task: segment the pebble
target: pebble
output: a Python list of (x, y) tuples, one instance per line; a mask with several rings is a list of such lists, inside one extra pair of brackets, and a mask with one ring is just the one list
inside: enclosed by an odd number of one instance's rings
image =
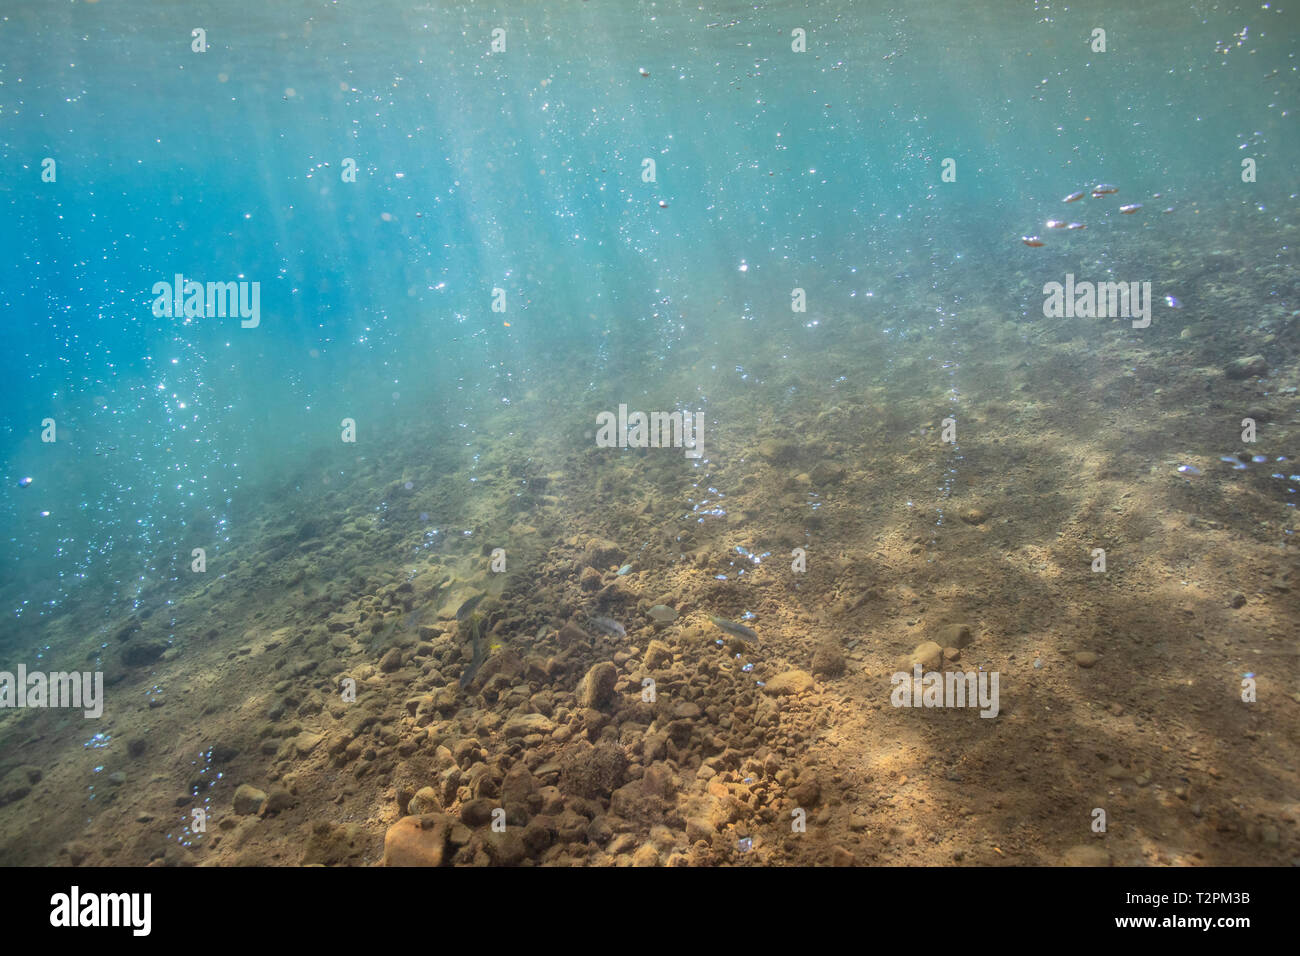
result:
[(417, 816), (429, 813), (436, 813), (442, 811), (436, 790), (430, 786), (424, 786), (409, 801), (407, 807), (407, 814)]
[(241, 815), (257, 815), (268, 800), (266, 793), (248, 784), (241, 784), (234, 793), (233, 808), (235, 813)]
[(516, 715), (508, 719), (504, 725), (501, 732), (505, 738), (523, 737), (533, 734), (549, 735), (554, 729), (555, 725), (550, 719), (539, 713)]
[(763, 689), (770, 696), (785, 696), (798, 695), (811, 690), (815, 687), (815, 682), (813, 677), (805, 671), (797, 669), (793, 669), (775, 676), (768, 681)]
[(969, 645), (974, 639), (972, 628), (966, 623), (957, 623), (940, 627), (934, 640), (944, 647), (950, 647), (963, 648)]
[(815, 649), (812, 661), (812, 674), (834, 678), (841, 676), (846, 668), (845, 657), (838, 647), (829, 642), (824, 642)]
[(1076, 664), (1080, 667), (1086, 669), (1091, 668), (1100, 660), (1099, 655), (1094, 652), (1088, 651), (1080, 651), (1075, 653), (1074, 658)]
[(672, 662), (672, 653), (670, 647), (658, 640), (651, 640), (647, 647), (644, 658), (646, 667), (655, 670), (669, 666)]
[(618, 677), (618, 671), (611, 662), (605, 661), (596, 664), (588, 671), (578, 688), (578, 700), (581, 707), (600, 709), (607, 705), (613, 698)]
[(1256, 354), (1250, 356), (1239, 358), (1228, 363), (1224, 369), (1225, 376), (1230, 379), (1243, 379), (1267, 374), (1269, 366), (1263, 355)]

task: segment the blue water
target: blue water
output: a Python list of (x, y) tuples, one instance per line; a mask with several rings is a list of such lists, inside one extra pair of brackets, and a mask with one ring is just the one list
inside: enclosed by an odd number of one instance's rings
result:
[[(681, 342), (704, 343), (721, 363), (750, 335), (802, 325), (782, 307), (795, 284), (812, 290), (818, 322), (899, 323), (902, 304), (930, 296), (952, 305), (977, 295), (1015, 303), (997, 284), (1025, 252), (1014, 243), (1068, 192), (1095, 181), (1121, 182), (1130, 198), (1163, 191), (1181, 218), (1149, 240), (1167, 246), (1200, 225), (1280, 232), (1295, 213), (1295, 14), (1268, 4), (1115, 3), (1102, 12), (1049, 3), (769, 4), (587, 3), (523, 10), (511, 6), (308, 3), (294, 7), (243, 3), (13, 4), (0, 20), (4, 236), (0, 267), (5, 405), (0, 516), (7, 617), (28, 623), (108, 573), (125, 599), (137, 574), (161, 573), (179, 529), (196, 525), (225, 537), (241, 507), (258, 508), (257, 487), (292, 480), (313, 451), (334, 448), (344, 416), (386, 430), (394, 420), (448, 420), (513, 397), (544, 368), (576, 386), (672, 363)], [(253, 330), (227, 319), (154, 318), (150, 287), (179, 273), (201, 280), (260, 282), (262, 322)], [(1239, 183), (1237, 162), (1248, 154), (1259, 163), (1259, 182)], [(492, 288), (506, 289), (508, 314), (489, 311)], [(1108, 52), (1090, 52), (1090, 32), (1107, 30)], [(791, 52), (792, 28), (807, 30), (807, 53)], [(191, 51), (191, 29), (206, 29), (207, 52)], [(940, 182), (943, 158), (956, 160), (956, 182)], [(57, 423), (57, 443), (40, 441), (43, 419)], [(56, 160), (57, 182), (40, 181), (44, 158)], [(505, 28), (505, 52), (489, 52), (495, 26)], [(641, 182), (643, 159), (656, 161), (657, 183)], [(339, 178), (347, 158), (358, 168), (354, 184)]]
[[(240, 612), (275, 595), (242, 591), (304, 541), (322, 554), (301, 593), (334, 611), (459, 540), (470, 554), (489, 530), (541, 525), (544, 548), (590, 527), (593, 503), (638, 530), (621, 543), (629, 582), (658, 572), (711, 528), (763, 527), (747, 539), (719, 538), (704, 577), (726, 588), (782, 568), (794, 538), (761, 525), (774, 513), (839, 554), (929, 508), (914, 552), (947, 539), (949, 498), (980, 489), (974, 477), (1043, 469), (1020, 489), (1050, 511), (1046, 540), (1069, 521), (1061, 501), (1084, 466), (1171, 475), (1170, 500), (1236, 471), (1274, 510), (1248, 514), (1265, 547), (1284, 548), (1295, 503), (1265, 475), (1298, 451), (1272, 432), (1269, 447), (1241, 449), (1235, 424), (1248, 400), (1271, 402), (1279, 423), (1293, 415), (1295, 346), (1300, 12), (1287, 3), (865, 2), (616, 2), (414, 4), (391, 2), (9, 2), (0, 2), (0, 372), (0, 647), (39, 661), (51, 644), (95, 650), (134, 613), (178, 649), (202, 630), (238, 645), (244, 630), (216, 610), (197, 623), (176, 609), (213, 580), (244, 572), (241, 587), (211, 593)], [(1212, 368), (1268, 346), (1271, 375), (1200, 433), (1161, 432), (1155, 403), (1141, 428), (1082, 465), (1070, 457), (1096, 436), (1069, 435), (1076, 408), (1132, 413), (1158, 395), (1150, 369)], [(593, 419), (620, 404), (705, 413), (711, 461), (596, 478)], [(1044, 320), (1043, 284), (1066, 276), (1151, 281), (1155, 325), (1114, 348), (1086, 324)], [(975, 421), (1060, 427), (1065, 437), (972, 462), (965, 447), (945, 451), (887, 499), (861, 487), (905, 475), (910, 436), (931, 436), (948, 410)], [(156, 315), (154, 287), (179, 275), (201, 282), (258, 283), (259, 318)], [(834, 470), (862, 465), (854, 503), (875, 525), (843, 524)], [(765, 459), (791, 472), (758, 507), (750, 497), (770, 479), (725, 472), (728, 464)], [(787, 462), (757, 444), (781, 429), (823, 443)], [(364, 555), (351, 550), (361, 515), (392, 529)], [(1064, 196), (1103, 182), (1120, 192), (1063, 205)], [(751, 600), (697, 610), (750, 621)], [(1259, 452), (1266, 465), (1213, 467), (1218, 457)], [(1076, 514), (1119, 510), (1109, 499), (1075, 503)], [(213, 570), (196, 580), (189, 562), (201, 546)], [(852, 406), (865, 432), (832, 429)], [(1075, 337), (1083, 352), (1062, 357), (1047, 348)], [(1086, 230), (1047, 230), (1052, 218), (1083, 221)]]

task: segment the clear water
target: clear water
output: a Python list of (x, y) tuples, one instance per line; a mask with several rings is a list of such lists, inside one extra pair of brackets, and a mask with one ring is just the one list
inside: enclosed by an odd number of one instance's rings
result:
[[(506, 435), (530, 434), (563, 453), (587, 452), (596, 412), (619, 405), (704, 411), (718, 442), (743, 409), (760, 428), (832, 408), (835, 389), (873, 380), (900, 402), (931, 386), (955, 409), (969, 392), (999, 393), (966, 369), (1008, 346), (978, 336), (972, 316), (995, 314), (1023, 325), (1019, 346), (1059, 324), (1042, 318), (1042, 284), (1067, 274), (1152, 280), (1157, 321), (1174, 338), (1179, 323), (1282, 321), (1300, 307), (1294, 279), (1300, 62), (1296, 57), (1297, 12), (1287, 3), (932, 2), (441, 4), (311, 2), (103, 3), (0, 5), (0, 376), (6, 385), (0, 435), (0, 649), (25, 660), (72, 629), (93, 645), (133, 611), (172, 607), (194, 591), (190, 549), (203, 546), (211, 565), (318, 515), (324, 538), (347, 507), (384, 514), (418, 464), (470, 484)], [(155, 316), (153, 286), (174, 277), (260, 283), (260, 325), (244, 329), (237, 318)], [(1228, 315), (1191, 265), (1232, 247), (1248, 269), (1276, 271), (1234, 290)], [(469, 535), (494, 516), (467, 493), (463, 509), (416, 507), (422, 535)], [(727, 488), (697, 480), (682, 511), (725, 514)], [(926, 495), (959, 486), (960, 453), (918, 482)], [(1121, 186), (1113, 200), (1061, 205), (1064, 195), (1103, 182)], [(1086, 232), (1044, 231), (1045, 218), (1086, 218)], [(358, 444), (340, 442), (343, 419), (357, 421)], [(323, 564), (322, 587), (354, 573)], [(1258, 182), (1241, 182), (1241, 159), (1257, 162)], [(791, 312), (793, 288), (806, 290), (808, 311)], [(743, 454), (739, 431), (714, 456)], [(1230, 427), (1208, 457), (1235, 450)], [(681, 505), (681, 488), (666, 479), (658, 491)], [(206, 30), (207, 52), (191, 50), (193, 28)], [(1106, 30), (1107, 52), (1089, 49), (1096, 27)], [(806, 30), (807, 52), (791, 50), (795, 28)], [(1144, 203), (1137, 216), (1119, 215), (1120, 201)], [(493, 29), (505, 29), (505, 51), (492, 52)], [(505, 290), (506, 312), (492, 311), (494, 289)]]

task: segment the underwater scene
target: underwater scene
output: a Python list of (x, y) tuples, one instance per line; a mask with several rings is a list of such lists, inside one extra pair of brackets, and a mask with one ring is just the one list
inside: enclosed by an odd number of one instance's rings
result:
[(0, 865), (49, 867), (234, 866), (1279, 866), (1300, 864), (1300, 274), (1300, 5), (1283, 2), (992, 0), (581, 0), (542, 2), (32, 0), (0, 4), (0, 610)]

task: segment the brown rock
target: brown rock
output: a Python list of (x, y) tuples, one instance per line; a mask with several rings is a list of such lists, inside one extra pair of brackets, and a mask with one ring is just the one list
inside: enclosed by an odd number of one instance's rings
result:
[(672, 662), (672, 651), (666, 644), (658, 640), (650, 640), (645, 653), (645, 665), (652, 670), (670, 666)]
[(934, 640), (944, 647), (966, 648), (975, 638), (971, 627), (964, 623), (945, 625), (939, 629)]
[(236, 790), (233, 800), (233, 809), (236, 814), (243, 815), (254, 815), (260, 812), (267, 799), (266, 793), (247, 784), (242, 784)]
[(441, 812), (442, 808), (439, 801), (437, 791), (431, 786), (425, 786), (416, 792), (408, 802), (407, 809), (408, 814), (415, 816)]
[(460, 818), (467, 826), (476, 827), (489, 823), (492, 819), (493, 811), (497, 808), (497, 804), (489, 798), (482, 797), (477, 799), (471, 800), (462, 805), (460, 812)]
[(927, 641), (919, 645), (911, 654), (901, 657), (898, 661), (898, 669), (909, 674), (913, 673), (915, 665), (919, 663), (923, 671), (934, 671), (940, 667), (942, 660), (942, 646), (933, 641)]
[(837, 867), (851, 867), (855, 865), (855, 857), (853, 853), (841, 846), (837, 845), (832, 849), (831, 865)]
[(554, 723), (548, 718), (541, 714), (529, 714), (515, 715), (508, 719), (502, 728), (501, 734), (506, 738), (523, 737), (533, 734), (549, 735), (554, 729)]
[(812, 671), (814, 675), (834, 678), (842, 675), (846, 667), (845, 657), (838, 647), (831, 643), (827, 642), (819, 645), (814, 652), (812, 663)]
[(595, 664), (587, 673), (578, 687), (577, 695), (579, 706), (600, 710), (610, 703), (614, 696), (614, 690), (618, 677), (617, 668), (610, 662), (606, 661)]
[(816, 804), (820, 796), (820, 786), (815, 778), (809, 777), (803, 779), (790, 791), (790, 795), (797, 805), (804, 808), (809, 808)]
[(419, 816), (408, 816), (399, 820), (389, 828), (385, 836), (383, 866), (441, 866), (446, 860), (447, 843), (451, 825), (450, 818), (440, 814), (428, 814)]
[(628, 762), (622, 748), (612, 743), (602, 743), (594, 747), (585, 741), (580, 740), (567, 745), (560, 757), (560, 787), (565, 793), (590, 799), (609, 797), (613, 791), (623, 784)]
[(1097, 653), (1089, 651), (1080, 651), (1075, 653), (1074, 658), (1075, 662), (1079, 667), (1087, 669), (1093, 667), (1100, 659)]
[(814, 689), (815, 685), (814, 678), (804, 670), (794, 669), (777, 675), (767, 682), (764, 688), (765, 693), (774, 696), (781, 696), (798, 695)]
[(582, 560), (585, 565), (602, 570), (608, 570), (611, 566), (624, 563), (625, 552), (615, 543), (606, 539), (592, 539), (588, 544), (583, 556)]
[(562, 650), (573, 646), (590, 647), (593, 641), (592, 636), (572, 622), (567, 622), (557, 634), (557, 640)]

